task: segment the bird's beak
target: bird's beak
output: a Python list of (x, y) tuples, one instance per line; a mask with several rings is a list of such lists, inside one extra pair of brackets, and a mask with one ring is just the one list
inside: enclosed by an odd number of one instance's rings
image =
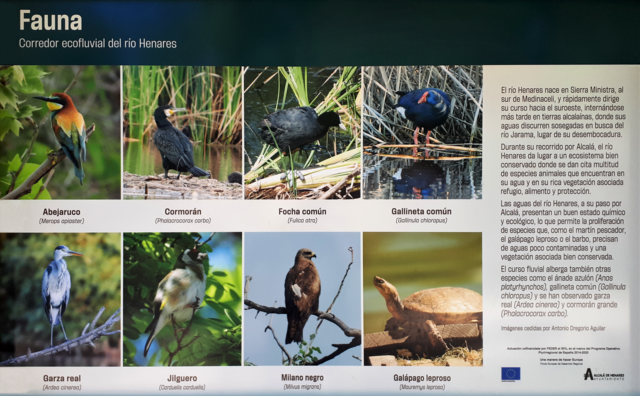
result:
[(83, 254), (76, 252), (72, 251), (68, 251), (69, 254), (76, 256), (83, 256)]
[(340, 123), (339, 126), (340, 129), (346, 131), (346, 128), (344, 124), (342, 123)]
[(317, 258), (317, 256), (315, 253), (310, 257), (313, 258)]
[(427, 99), (427, 97), (429, 94), (428, 90), (427, 92), (424, 93), (420, 99), (419, 98), (418, 104), (425, 103), (426, 103)]
[(55, 102), (54, 101), (55, 98), (49, 97), (32, 97), (47, 102), (47, 107), (52, 111), (58, 110), (64, 107), (60, 104)]
[(185, 108), (177, 108), (172, 110), (175, 112), (187, 111), (187, 109)]

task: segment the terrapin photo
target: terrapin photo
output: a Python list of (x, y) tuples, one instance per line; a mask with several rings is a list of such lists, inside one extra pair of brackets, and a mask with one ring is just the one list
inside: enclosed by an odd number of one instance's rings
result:
[(241, 359), (241, 349), (242, 237), (239, 233), (124, 233), (124, 344), (123, 366), (239, 366)]
[(361, 148), (360, 132), (360, 108), (361, 104), (360, 71), (359, 67), (329, 67), (323, 68), (291, 67), (263, 68), (248, 68), (245, 74), (245, 199), (347, 199), (360, 197)]
[(2, 339), (0, 346), (0, 366), (120, 366), (120, 273), (121, 269), (120, 234), (61, 233), (57, 234), (0, 234), (0, 269), (3, 275), (0, 279), (0, 332)]
[(365, 365), (388, 366), (482, 366), (483, 360), (482, 320), (483, 316), (482, 277), (482, 237), (480, 233), (367, 233), (363, 235), (364, 260), (363, 265), (365, 352)]
[(360, 241), (360, 233), (270, 233), (245, 233), (245, 297), (244, 366), (279, 365), (294, 366), (319, 365), (361, 366), (361, 350)]
[(386, 66), (364, 68), (363, 75), (364, 92), (363, 119), (364, 153), (364, 199), (482, 199), (482, 162), (483, 66)]
[(120, 68), (116, 66), (13, 66), (0, 66), (0, 77), (3, 89), (0, 105), (0, 199), (120, 199), (121, 154), (120, 145)]
[(242, 140), (242, 76), (240, 67), (187, 66), (123, 66), (124, 160), (123, 195), (125, 199), (240, 199), (242, 195), (242, 164), (241, 160)]

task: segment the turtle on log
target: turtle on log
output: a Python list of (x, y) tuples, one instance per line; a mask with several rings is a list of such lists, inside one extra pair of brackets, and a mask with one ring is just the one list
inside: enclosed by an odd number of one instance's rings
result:
[(397, 289), (383, 278), (376, 276), (373, 283), (376, 288), (385, 299), (387, 308), (393, 317), (387, 323), (386, 331), (395, 325), (410, 328), (414, 325), (418, 327), (418, 332), (426, 333), (430, 346), (434, 349), (449, 349), (435, 325), (482, 322), (483, 311), (482, 295), (469, 289), (452, 287), (445, 287), (422, 290), (417, 292), (401, 301)]

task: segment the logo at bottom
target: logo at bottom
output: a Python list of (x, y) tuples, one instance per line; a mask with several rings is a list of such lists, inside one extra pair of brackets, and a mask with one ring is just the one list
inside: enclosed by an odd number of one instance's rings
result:
[(519, 380), (521, 379), (521, 376), (520, 367), (502, 367), (502, 376), (501, 374), (502, 381), (506, 381), (509, 382)]

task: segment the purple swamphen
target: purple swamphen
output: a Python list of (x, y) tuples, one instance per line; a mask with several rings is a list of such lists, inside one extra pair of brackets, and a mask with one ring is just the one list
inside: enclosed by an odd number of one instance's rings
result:
[(395, 93), (400, 96), (398, 102), (394, 107), (403, 117), (411, 121), (416, 125), (416, 129), (414, 133), (414, 143), (418, 145), (418, 132), (421, 127), (428, 131), (425, 143), (429, 144), (429, 139), (432, 129), (443, 124), (446, 120), (451, 112), (451, 104), (449, 96), (441, 90), (434, 88), (424, 88), (407, 92), (398, 91)]

